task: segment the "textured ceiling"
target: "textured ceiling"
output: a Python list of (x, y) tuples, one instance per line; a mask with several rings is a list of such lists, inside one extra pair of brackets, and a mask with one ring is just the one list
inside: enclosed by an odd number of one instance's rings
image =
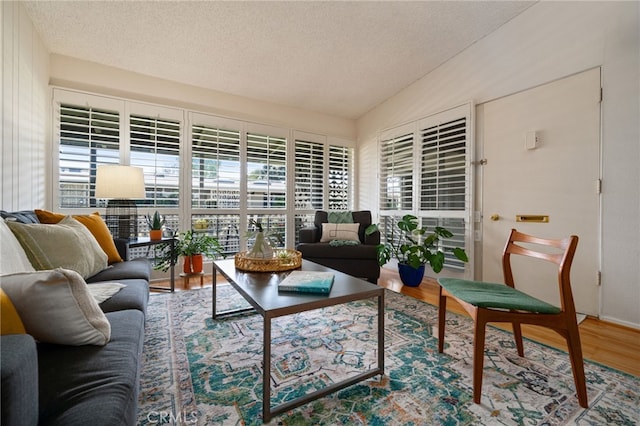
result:
[(318, 2), (136, 1), (24, 1), (25, 8), (50, 52), (90, 61), (161, 78), (288, 106), (354, 119), (359, 117), (531, 6), (534, 2), (514, 1), (340, 2)]

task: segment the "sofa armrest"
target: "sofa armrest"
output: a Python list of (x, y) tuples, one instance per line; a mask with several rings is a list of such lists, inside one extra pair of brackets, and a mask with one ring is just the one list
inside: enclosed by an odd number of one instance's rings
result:
[(304, 228), (299, 229), (299, 243), (314, 243), (319, 241), (319, 237), (317, 234), (317, 228), (313, 227), (308, 227)]
[(1, 416), (0, 423), (4, 425), (37, 425), (39, 409), (38, 402), (39, 393), (38, 380), (38, 370), (37, 351), (35, 341), (30, 335), (24, 334), (5, 335), (0, 338), (0, 356), (1, 394)]
[(364, 240), (364, 244), (369, 245), (376, 245), (380, 244), (381, 236), (379, 231), (375, 231), (369, 235), (365, 235)]
[(130, 260), (130, 256), (128, 240), (127, 239), (119, 238), (113, 238), (117, 250), (124, 262)]

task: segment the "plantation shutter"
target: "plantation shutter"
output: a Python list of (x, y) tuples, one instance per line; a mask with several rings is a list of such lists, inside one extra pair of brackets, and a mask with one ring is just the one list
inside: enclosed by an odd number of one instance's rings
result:
[(192, 129), (192, 208), (213, 208), (236, 209), (240, 208), (240, 143), (241, 131), (233, 130), (198, 124), (193, 124)]
[(414, 153), (414, 133), (405, 126), (391, 131), (391, 136), (383, 136), (380, 146), (380, 164), (379, 198), (381, 214), (397, 214), (401, 211), (411, 212), (413, 208), (413, 193)]
[(329, 210), (351, 210), (351, 204), (352, 195), (351, 197), (353, 162), (353, 148), (343, 146), (329, 145), (329, 152), (328, 190), (328, 206)]
[(248, 208), (279, 208), (284, 209), (286, 205), (286, 137), (274, 136), (251, 132), (247, 132), (246, 136), (247, 142), (247, 182)]
[(324, 154), (325, 144), (318, 142), (313, 142), (295, 139), (295, 209), (300, 210), (319, 210), (323, 209), (324, 189)]
[[(472, 188), (471, 183), (472, 173), (471, 168), (470, 105), (464, 105), (423, 119), (418, 122), (420, 167), (419, 172), (419, 215), (423, 225), (432, 229), (436, 226), (444, 227), (454, 234), (453, 238), (442, 241), (442, 248), (462, 247), (471, 255), (473, 245), (471, 215), (472, 217)], [(468, 265), (458, 260), (447, 252), (445, 266), (450, 270), (464, 271)]]
[(58, 103), (57, 107), (58, 153), (58, 175), (57, 204), (59, 208), (78, 208), (97, 207), (97, 202), (94, 197), (96, 169), (98, 165), (107, 164), (118, 164), (120, 157), (120, 138), (121, 118), (120, 111), (84, 105), (77, 105), (69, 103)]
[(130, 165), (143, 168), (146, 193), (146, 199), (138, 203), (156, 206), (168, 206), (175, 207), (179, 206), (181, 121), (177, 119), (163, 118), (159, 115), (133, 114), (129, 115), (130, 151)]

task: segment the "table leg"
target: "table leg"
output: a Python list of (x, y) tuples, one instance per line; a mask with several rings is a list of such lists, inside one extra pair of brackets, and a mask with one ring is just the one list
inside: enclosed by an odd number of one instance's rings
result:
[(212, 277), (212, 318), (215, 319), (217, 318), (216, 308), (217, 278), (217, 272), (215, 266), (212, 267), (213, 272)]
[(264, 315), (263, 336), (263, 345), (264, 349), (263, 354), (263, 422), (269, 422), (271, 419), (270, 394), (270, 385), (271, 339), (271, 319)]
[(383, 375), (384, 373), (384, 291), (378, 298), (378, 362), (378, 367), (380, 370), (380, 374)]
[(171, 292), (175, 292), (175, 263), (174, 258), (175, 260), (175, 239), (172, 239), (170, 243), (171, 259), (172, 259), (170, 263), (170, 284)]

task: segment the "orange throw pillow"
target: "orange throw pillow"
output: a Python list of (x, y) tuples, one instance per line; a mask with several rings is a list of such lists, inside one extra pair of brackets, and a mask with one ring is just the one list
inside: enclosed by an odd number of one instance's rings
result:
[(27, 334), (23, 324), (23, 323), (12, 302), (8, 295), (0, 288), (0, 335), (19, 334)]
[[(73, 215), (72, 217), (84, 225), (96, 239), (98, 243), (108, 257), (108, 264), (110, 264), (123, 261), (116, 247), (111, 234), (106, 224), (99, 214), (99, 212), (95, 212), (89, 215)], [(61, 221), (67, 215), (36, 209), (35, 212), (40, 222), (44, 224), (55, 224)]]

